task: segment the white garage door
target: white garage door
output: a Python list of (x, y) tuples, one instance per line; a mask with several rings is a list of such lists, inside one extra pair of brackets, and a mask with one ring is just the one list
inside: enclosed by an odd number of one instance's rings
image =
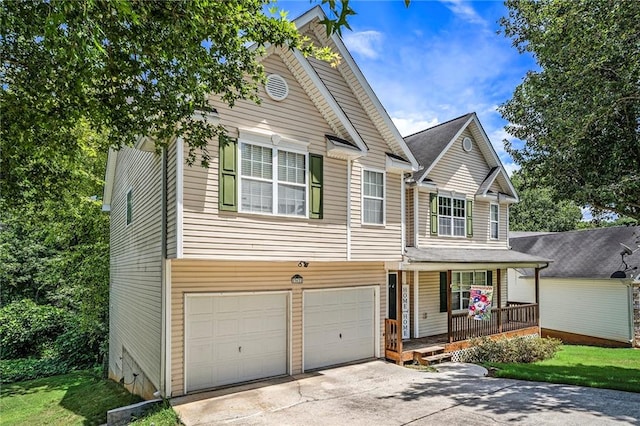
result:
[(185, 329), (186, 390), (191, 391), (279, 375), (287, 374), (287, 293), (271, 294), (229, 295), (187, 295), (185, 303), (186, 331)]
[(323, 291), (304, 291), (304, 369), (307, 370), (362, 359), (375, 357), (375, 292), (373, 288), (351, 288)]

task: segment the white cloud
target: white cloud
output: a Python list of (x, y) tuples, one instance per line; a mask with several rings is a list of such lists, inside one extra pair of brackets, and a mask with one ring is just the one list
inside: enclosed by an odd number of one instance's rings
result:
[(434, 126), (438, 124), (438, 119), (432, 116), (429, 117), (413, 114), (402, 116), (402, 113), (393, 115), (401, 115), (399, 116), (392, 116), (391, 118), (394, 123), (403, 137), (410, 135)]
[(382, 44), (383, 34), (377, 31), (367, 31), (348, 33), (344, 35), (343, 40), (349, 51), (371, 59), (377, 59), (382, 51)]
[(520, 166), (515, 163), (511, 162), (509, 163), (507, 163), (503, 164), (505, 170), (510, 177), (512, 176), (514, 172), (520, 169)]
[(470, 4), (470, 3), (463, 0), (442, 0), (442, 3), (448, 8), (457, 16), (463, 20), (467, 22), (476, 24), (487, 25), (487, 23), (475, 10)]

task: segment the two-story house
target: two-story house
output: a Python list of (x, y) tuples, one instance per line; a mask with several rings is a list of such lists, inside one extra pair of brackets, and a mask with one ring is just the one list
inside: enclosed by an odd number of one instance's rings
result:
[[(356, 360), (386, 357), (401, 359), (403, 338), (455, 333), (464, 328), (458, 318), (466, 307), (470, 284), (493, 283), (504, 292), (501, 270), (509, 265), (540, 266), (535, 257), (514, 254), (507, 249), (507, 206), (518, 199), (476, 116), (472, 114), (403, 140), (338, 35), (326, 36), (323, 12), (318, 6), (296, 20), (297, 28), (319, 45), (329, 46), (343, 58), (337, 68), (286, 48), (270, 47), (261, 59), (268, 76), (260, 94), (263, 103), (237, 102), (232, 109), (211, 95), (212, 111), (203, 112), (201, 118), (225, 126), (226, 136), (209, 142), (208, 152), (213, 154), (209, 168), (185, 166), (185, 142), (177, 138), (158, 156), (151, 141), (141, 136), (137, 146), (109, 152), (103, 206), (111, 214), (109, 375), (143, 396), (161, 395), (167, 397), (242, 382), (297, 373)], [(404, 324), (408, 334), (400, 336), (398, 329)], [(523, 325), (537, 325), (535, 317)], [(502, 325), (487, 332), (505, 330)], [(506, 294), (497, 298), (504, 305)]]

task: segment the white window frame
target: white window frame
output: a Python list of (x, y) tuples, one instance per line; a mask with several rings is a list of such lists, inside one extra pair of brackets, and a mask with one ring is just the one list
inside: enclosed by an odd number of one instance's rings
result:
[[(371, 168), (363, 168), (361, 174), (361, 224), (369, 226), (386, 226), (386, 191), (387, 187), (386, 182), (386, 173), (384, 170)], [(365, 196), (364, 191), (364, 178), (366, 172), (378, 173), (382, 175), (382, 179), (383, 193), (382, 197)], [(374, 222), (365, 222), (365, 211), (364, 207), (365, 203), (365, 199), (380, 200), (382, 201), (382, 223)]]
[[(487, 282), (487, 274), (488, 270), (462, 270), (460, 271), (452, 271), (451, 286), (451, 307), (452, 312), (460, 312), (468, 310), (468, 306), (469, 303), (471, 286), (476, 285), (489, 285), (493, 286), (493, 284)], [(467, 273), (472, 273), (472, 281), (470, 284), (463, 286), (462, 283), (462, 274)], [(484, 273), (484, 283), (476, 283), (476, 273)], [(454, 293), (459, 293), (459, 303), (457, 307), (454, 307), (453, 303), (454, 303), (453, 297)], [(454, 291), (454, 283), (456, 274), (459, 278), (459, 289)], [(467, 298), (467, 306), (464, 308), (464, 298), (463, 296), (465, 292), (468, 293)]]
[[(500, 216), (500, 209), (499, 204), (491, 203), (489, 212), (490, 236), (490, 240), (498, 240), (500, 232), (499, 230)], [(496, 211), (496, 218), (494, 221), (493, 215), (493, 211), (494, 207)], [(494, 237), (493, 231), (494, 229), (494, 223), (496, 232)]]
[[(240, 139), (238, 145), (238, 150), (237, 154), (238, 162), (238, 193), (239, 197), (238, 208), (239, 212), (249, 214), (274, 216), (307, 219), (309, 218), (309, 158), (308, 151), (302, 150), (289, 146), (283, 149), (272, 144), (255, 141), (248, 141)], [(242, 164), (242, 145), (260, 146), (272, 150), (272, 179), (258, 178), (243, 175)], [(244, 179), (271, 183), (272, 187), (272, 212), (257, 212), (243, 209), (242, 197), (243, 183)], [(278, 172), (278, 156), (280, 152), (288, 152), (304, 156), (305, 166), (304, 174), (305, 178), (304, 184), (300, 184), (289, 182), (279, 180)], [(281, 184), (304, 187), (305, 201), (304, 215), (288, 214), (282, 214), (278, 212), (278, 186)]]
[[(437, 195), (438, 199), (437, 205), (438, 235), (439, 236), (454, 238), (467, 238), (467, 201), (466, 196), (460, 194), (439, 192)], [(447, 216), (440, 214), (440, 198), (448, 198), (451, 202), (451, 215)], [(454, 200), (462, 201), (463, 214), (461, 217), (453, 215), (454, 209)], [(451, 232), (447, 234), (442, 233), (442, 228), (440, 220), (442, 218), (450, 218), (450, 228)], [(462, 219), (463, 225), (463, 231), (462, 235), (454, 235), (455, 223), (455, 219)]]

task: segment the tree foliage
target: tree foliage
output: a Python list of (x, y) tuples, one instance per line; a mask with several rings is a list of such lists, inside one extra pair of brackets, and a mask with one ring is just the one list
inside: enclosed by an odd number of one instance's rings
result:
[(577, 229), (582, 217), (581, 207), (569, 200), (556, 200), (552, 189), (546, 186), (536, 179), (532, 179), (523, 170), (515, 172), (511, 179), (520, 197), (520, 202), (511, 207), (509, 211), (509, 227), (511, 231), (559, 232)]
[[(0, 134), (2, 145), (1, 177), (6, 201), (15, 203), (38, 191), (36, 181), (55, 194), (65, 182), (55, 162), (76, 156), (81, 148), (71, 134), (79, 120), (86, 120), (92, 128), (107, 133), (107, 144), (117, 147), (133, 144), (138, 135), (153, 137), (160, 147), (176, 137), (182, 137), (190, 148), (189, 161), (194, 161), (198, 150), (205, 166), (209, 159), (205, 142), (223, 130), (203, 121), (197, 112), (208, 108), (208, 95), (216, 94), (231, 107), (239, 98), (260, 102), (256, 90), (265, 77), (259, 57), (267, 45), (286, 45), (327, 60), (339, 61), (337, 55), (324, 48), (317, 48), (299, 34), (284, 12), (262, 13), (269, 0), (144, 0), (31, 0), (0, 2), (2, 78), (0, 115), (4, 118)], [(352, 12), (347, 1), (323, 0), (335, 14), (330, 31), (338, 31)]]
[(507, 128), (511, 134), (526, 142), (521, 149), (507, 142), (507, 150), (518, 164), (535, 179), (549, 178), (546, 182), (557, 199), (569, 199), (581, 205), (587, 205), (596, 211), (609, 211), (638, 219), (640, 215), (640, 21), (640, 2), (607, 0), (507, 0), (509, 15), (501, 20), (504, 32), (521, 52), (531, 52), (540, 66), (540, 71), (531, 71), (516, 89), (511, 99), (501, 106), (501, 114), (512, 124)]

